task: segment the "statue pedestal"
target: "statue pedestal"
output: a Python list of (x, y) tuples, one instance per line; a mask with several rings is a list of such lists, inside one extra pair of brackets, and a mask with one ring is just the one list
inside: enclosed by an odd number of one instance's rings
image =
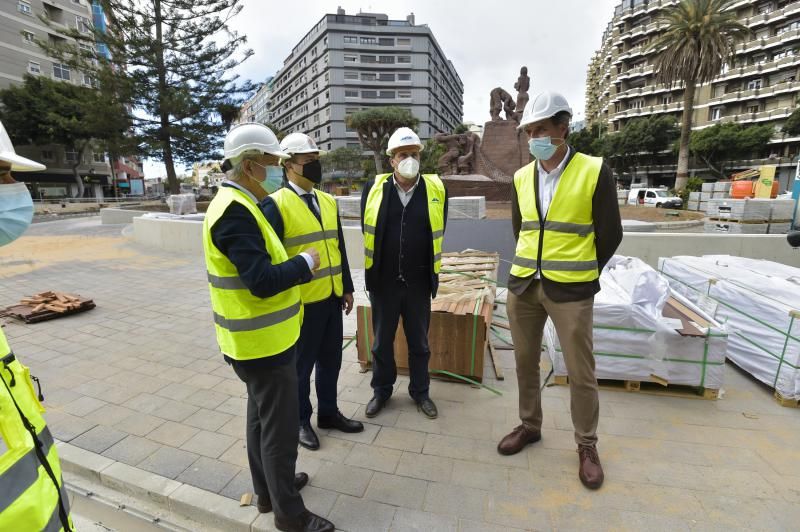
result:
[(503, 182), (499, 182), (483, 175), (474, 175), (449, 175), (441, 176), (447, 190), (450, 198), (469, 196), (484, 196), (486, 201), (510, 201), (513, 184), (509, 181)]
[(528, 147), (527, 137), (525, 133), (517, 130), (517, 124), (514, 120), (486, 121), (480, 148), (481, 152), (477, 162), (477, 169), (478, 173), (488, 176), (495, 181), (510, 182), (516, 170), (532, 161)]

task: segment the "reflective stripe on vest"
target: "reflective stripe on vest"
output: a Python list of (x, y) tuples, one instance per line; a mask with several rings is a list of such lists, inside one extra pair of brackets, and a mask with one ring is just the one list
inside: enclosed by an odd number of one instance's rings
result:
[[(524, 278), (536, 274), (538, 261), (540, 258), (541, 276), (557, 282), (568, 283), (592, 281), (599, 276), (594, 237), (592, 201), (603, 159), (576, 153), (562, 173), (554, 196), (544, 221), (539, 220), (536, 204), (536, 189), (538, 185), (537, 160), (515, 172), (514, 180), (522, 221), (511, 272), (516, 277)], [(539, 247), (540, 239), (542, 243), (541, 258)]]
[(0, 330), (0, 351), (3, 355), (0, 364), (0, 426), (6, 449), (0, 456), (0, 530), (42, 530), (55, 532), (64, 529), (74, 530), (69, 515), (69, 501), (64, 489), (57, 449), (42, 414), (44, 410), (37, 397), (28, 368), (20, 363), (12, 353), (2, 330)]
[(249, 196), (234, 188), (223, 186), (209, 205), (203, 225), (203, 241), (207, 273), (217, 340), (222, 352), (233, 359), (246, 360), (276, 355), (289, 349), (298, 340), (303, 313), (299, 288), (295, 286), (271, 297), (263, 298), (254, 296), (240, 279), (237, 269), (230, 261), (213, 243), (210, 230), (233, 202), (245, 207), (254, 218), (260, 230), (272, 263), (276, 265), (288, 261), (288, 256), (282, 244), (258, 207)]
[(312, 281), (299, 285), (302, 302), (307, 304), (325, 300), (333, 294), (340, 298), (343, 293), (341, 255), (339, 247), (338, 218), (338, 209), (335, 199), (325, 192), (314, 190), (320, 210), (322, 225), (309, 208), (305, 200), (289, 188), (283, 188), (270, 196), (278, 207), (284, 224), (283, 243), (289, 257), (293, 257), (313, 247), (318, 251), (320, 258), (320, 265), (313, 273)]
[[(436, 174), (422, 174), (426, 187), (428, 216), (432, 234), (433, 248), (433, 263), (434, 273), (438, 274), (440, 270), (442, 247), (444, 231), (444, 206), (446, 194), (444, 184)], [(392, 174), (377, 175), (367, 198), (364, 214), (363, 224), (365, 263), (365, 268), (370, 269), (374, 262), (375, 234), (378, 216), (383, 197), (383, 187), (385, 182), (391, 178)]]

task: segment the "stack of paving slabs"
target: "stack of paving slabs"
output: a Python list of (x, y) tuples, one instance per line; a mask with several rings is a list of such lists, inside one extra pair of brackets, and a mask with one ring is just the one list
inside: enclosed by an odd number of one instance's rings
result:
[(710, 255), (701, 257), (684, 256), (660, 259), (659, 268), (672, 287), (694, 302), (717, 320), (726, 323), (730, 335), (728, 345), (728, 358), (755, 378), (773, 388), (779, 401), (797, 404), (800, 397), (800, 269), (768, 261), (721, 255)]
[(795, 200), (791, 199), (774, 199), (770, 201), (771, 207), (768, 234), (785, 234), (789, 232), (795, 207)]
[(486, 216), (486, 205), (484, 196), (465, 196), (449, 198), (448, 203), (448, 219), (484, 219)]
[(8, 307), (2, 311), (1, 315), (8, 316), (23, 320), (27, 323), (34, 323), (58, 318), (68, 315), (87, 311), (96, 307), (92, 300), (83, 298), (79, 296), (60, 292), (48, 291), (21, 299), (19, 304)]
[(361, 216), (360, 211), (361, 196), (336, 196), (335, 199), (337, 204), (340, 217), (344, 219), (360, 219)]
[[(689, 301), (671, 290), (669, 284), (658, 272), (637, 258), (614, 256), (600, 276), (601, 291), (595, 296), (593, 323), (594, 352), (597, 378), (623, 382), (628, 390), (637, 390), (642, 382), (657, 383), (678, 392), (687, 393), (686, 386), (710, 399), (717, 399), (718, 391), (723, 385), (727, 340), (725, 328)], [(562, 346), (552, 321), (548, 320), (545, 329), (545, 342), (547, 353), (552, 361), (557, 383), (567, 375)]]
[[(496, 283), (499, 260), (499, 254), (470, 250), (457, 253), (443, 253), (438, 294), (431, 304), (431, 318), (428, 337), (431, 354), (429, 365), (430, 373), (435, 376), (460, 380), (468, 379), (481, 382), (483, 378), (484, 354), (488, 346), (488, 332), (491, 325), (496, 289)], [(361, 305), (357, 310), (357, 344), (359, 361), (364, 369), (372, 364), (371, 346), (374, 340), (371, 307)], [(408, 374), (408, 357), (407, 342), (400, 322), (395, 339), (394, 350), (398, 371)]]
[(744, 198), (746, 199), (713, 199), (709, 201), (707, 215), (712, 220), (704, 225), (705, 232), (711, 232), (735, 234), (767, 234), (769, 226), (768, 222), (770, 218), (772, 200), (766, 199)]

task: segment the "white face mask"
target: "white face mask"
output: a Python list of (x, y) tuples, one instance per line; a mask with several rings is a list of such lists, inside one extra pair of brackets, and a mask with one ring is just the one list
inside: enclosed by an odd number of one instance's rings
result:
[(408, 157), (400, 162), (397, 166), (398, 173), (403, 177), (407, 179), (413, 179), (417, 177), (419, 170), (419, 161), (412, 157)]

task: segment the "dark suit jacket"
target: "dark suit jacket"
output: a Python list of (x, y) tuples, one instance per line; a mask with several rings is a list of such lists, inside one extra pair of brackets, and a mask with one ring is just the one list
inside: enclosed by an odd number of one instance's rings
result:
[[(592, 201), (592, 206), (595, 242), (599, 273), (614, 254), (622, 239), (623, 234), (615, 183), (611, 169), (604, 162), (602, 166)], [(577, 301), (591, 297), (600, 290), (599, 281), (572, 283), (559, 283), (541, 276), (544, 290), (549, 298), (557, 302)], [(518, 241), (522, 220), (516, 189), (512, 182), (512, 223), (515, 239)], [(509, 275), (508, 289), (515, 294), (519, 295), (523, 293), (534, 279), (534, 276), (522, 278)], [(534, 171), (537, 212), (539, 209), (538, 164)], [(576, 152), (571, 148), (567, 166)]]

